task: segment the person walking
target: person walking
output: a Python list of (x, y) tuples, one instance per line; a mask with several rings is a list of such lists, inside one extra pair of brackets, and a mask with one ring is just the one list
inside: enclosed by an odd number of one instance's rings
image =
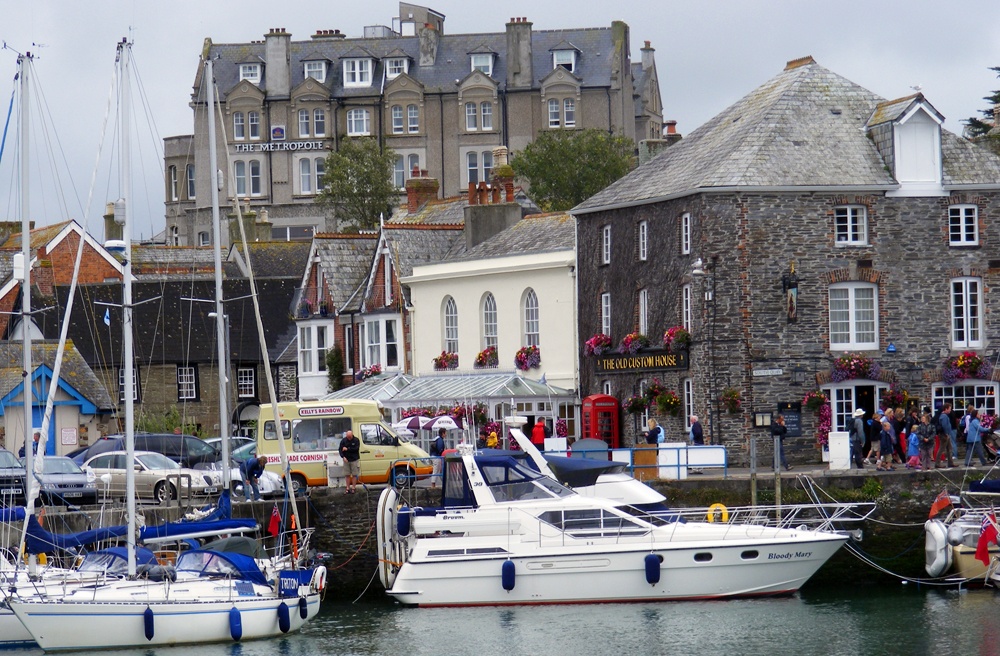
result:
[(929, 412), (925, 412), (921, 417), (921, 423), (915, 429), (919, 439), (919, 459), (921, 468), (925, 470), (929, 469), (932, 458), (932, 452), (937, 431), (932, 422), (931, 416)]
[[(939, 457), (943, 462), (946, 458), (948, 468), (955, 468), (954, 459), (957, 455), (957, 449), (955, 429), (951, 419), (952, 404), (946, 402), (942, 408), (941, 413), (938, 418), (936, 427), (939, 439)], [(935, 461), (935, 467), (938, 467), (938, 461)]]
[(704, 435), (702, 426), (697, 415), (691, 415), (690, 420), (689, 441), (696, 446), (704, 446)]
[(339, 452), (344, 461), (344, 466), (346, 481), (346, 494), (352, 494), (356, 493), (356, 486), (359, 480), (360, 474), (360, 442), (354, 435), (352, 431), (348, 430), (340, 443)]
[(966, 468), (970, 467), (973, 454), (978, 455), (981, 465), (985, 467), (988, 463), (985, 457), (982, 444), (981, 435), (984, 430), (978, 417), (978, 409), (973, 408), (966, 414), (969, 418), (966, 431), (966, 443), (967, 445), (965, 463)]
[(879, 436), (881, 457), (876, 469), (880, 471), (894, 471), (893, 460), (894, 451), (893, 446), (894, 438), (891, 423), (888, 418), (883, 417), (881, 424), (882, 427)]
[(648, 429), (644, 434), (646, 444), (651, 445), (662, 443), (664, 440), (663, 430), (654, 418), (648, 418), (647, 425)]
[(851, 459), (858, 469), (865, 469), (863, 453), (864, 437), (864, 418), (865, 411), (860, 408), (855, 409), (848, 427), (848, 431), (850, 444)]
[(771, 425), (771, 432), (772, 438), (776, 438), (776, 447), (778, 450), (781, 466), (786, 470), (791, 470), (792, 468), (787, 462), (783, 446), (783, 440), (787, 432), (787, 427), (785, 424), (785, 419), (783, 415), (779, 414), (776, 419)]
[(261, 497), (259, 487), (259, 479), (265, 470), (268, 458), (265, 454), (255, 458), (250, 458), (242, 462), (239, 467), (241, 478), (243, 479), (244, 495), (247, 501), (260, 501)]

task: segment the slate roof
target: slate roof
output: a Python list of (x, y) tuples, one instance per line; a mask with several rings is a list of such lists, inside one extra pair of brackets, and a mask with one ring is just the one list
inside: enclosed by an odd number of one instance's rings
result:
[(507, 229), (481, 243), (457, 257), (449, 258), (449, 261), (475, 260), (520, 255), (561, 251), (575, 251), (575, 221), (568, 213), (560, 212), (528, 216)]
[[(268, 278), (292, 278), (297, 281), (301, 280), (302, 273), (307, 267), (311, 245), (309, 241), (269, 241), (249, 243), (249, 253), (254, 275), (257, 280)], [(242, 244), (237, 244), (233, 248), (228, 259), (230, 264), (244, 257)], [(246, 278), (247, 272), (242, 270), (242, 263), (238, 262), (240, 275)], [(225, 268), (229, 275), (237, 275), (230, 265)]]
[[(506, 31), (492, 33), (440, 35), (435, 65), (420, 67), (419, 37), (312, 39), (291, 42), (289, 50), (290, 66), (289, 88), (293, 89), (304, 81), (304, 61), (315, 61), (319, 56), (332, 62), (323, 85), (335, 98), (376, 95), (383, 76), (384, 58), (403, 52), (411, 59), (408, 75), (424, 86), (425, 92), (455, 91), (455, 79), (463, 79), (471, 72), (469, 52), (492, 51), (498, 53), (507, 53)], [(566, 40), (579, 50), (575, 74), (582, 79), (584, 87), (606, 87), (612, 75), (612, 63), (616, 56), (611, 27), (549, 30), (532, 30), (532, 68), (534, 75), (533, 88), (539, 88), (538, 81), (553, 69), (551, 50)], [(214, 73), (224, 101), (226, 96), (239, 82), (239, 64), (265, 59), (265, 42), (230, 44), (211, 44), (208, 55), (216, 58)], [(378, 58), (372, 74), (372, 87), (343, 87), (341, 59), (356, 57), (358, 48), (363, 48)], [(503, 86), (507, 73), (507, 59), (502, 56), (495, 58), (492, 79)], [(259, 87), (267, 93), (267, 66), (265, 66)]]
[(325, 277), (329, 293), (334, 307), (342, 307), (367, 276), (378, 241), (378, 234), (319, 234), (314, 237), (315, 254)]
[(425, 203), (414, 213), (408, 213), (408, 206), (404, 204), (396, 208), (387, 224), (417, 224), (464, 225), (464, 208), (468, 206), (468, 196), (458, 196), (441, 199), (432, 199)]
[(214, 257), (212, 248), (133, 244), (131, 249), (132, 265), (132, 272), (136, 279), (152, 280), (181, 275), (200, 274), (214, 277)]
[[(75, 346), (72, 340), (67, 340), (60, 371), (60, 378), (100, 409), (109, 410), (114, 408), (115, 404), (108, 392)], [(0, 396), (5, 396), (22, 382), (22, 368), (23, 346), (20, 341), (2, 341), (0, 347)], [(31, 348), (32, 364), (35, 369), (42, 364), (53, 370), (59, 340), (33, 341)]]
[[(864, 128), (883, 98), (807, 59), (790, 62), (785, 70), (729, 107), (653, 159), (574, 208), (573, 214), (652, 202), (701, 192), (739, 188), (775, 188), (780, 187), (890, 189), (898, 187)], [(1000, 185), (1000, 158), (949, 132), (942, 130), (943, 185), (989, 184)]]
[(384, 226), (384, 233), (398, 276), (402, 277), (411, 275), (414, 266), (437, 263), (445, 257), (455, 240), (464, 240), (464, 232), (462, 226), (390, 225)]

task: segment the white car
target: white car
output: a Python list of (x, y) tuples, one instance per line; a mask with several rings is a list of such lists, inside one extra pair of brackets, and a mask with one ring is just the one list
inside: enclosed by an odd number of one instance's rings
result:
[[(284, 484), (282, 479), (278, 474), (265, 470), (258, 480), (258, 487), (262, 498), (279, 498), (284, 496)], [(234, 457), (231, 461), (230, 476), (231, 480), (230, 485), (233, 500), (245, 497), (244, 486), (240, 469), (240, 460)], [(212, 473), (221, 476), (218, 462), (207, 466)]]
[[(167, 457), (159, 453), (144, 451), (136, 451), (134, 457), (136, 496), (140, 498), (151, 498), (162, 504), (177, 498), (178, 486), (183, 490), (189, 485), (191, 494), (197, 496), (205, 496), (218, 493), (221, 485), (221, 476), (218, 471), (186, 469)], [(98, 482), (98, 492), (107, 496), (125, 496), (126, 461), (127, 455), (125, 451), (112, 451), (93, 456), (84, 465), (84, 469), (91, 468)], [(105, 474), (109, 476), (106, 486), (101, 483)]]

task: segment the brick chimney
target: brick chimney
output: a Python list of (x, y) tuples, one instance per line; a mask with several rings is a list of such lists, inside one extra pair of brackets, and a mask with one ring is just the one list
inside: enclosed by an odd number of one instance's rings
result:
[(644, 46), (641, 50), (641, 60), (642, 70), (645, 71), (651, 70), (654, 66), (654, 57), (655, 49), (651, 47), (651, 42), (647, 40), (644, 42)]
[(425, 23), (422, 27), (418, 29), (419, 45), (419, 63), (420, 67), (431, 66), (435, 64), (440, 36), (433, 24)]
[(265, 36), (265, 70), (267, 93), (268, 97), (284, 97), (290, 95), (290, 46), (291, 34), (286, 32), (284, 28), (271, 28)]
[(533, 82), (532, 65), (532, 23), (523, 17), (512, 18), (506, 25), (507, 67), (507, 88), (531, 88)]
[(318, 29), (310, 38), (314, 40), (323, 39), (342, 39), (346, 38), (346, 34), (342, 33), (339, 29)]
[(419, 171), (419, 177), (415, 176), (406, 181), (405, 186), (407, 194), (407, 210), (409, 214), (414, 214), (429, 201), (437, 198), (440, 185), (438, 179), (429, 178), (426, 170)]

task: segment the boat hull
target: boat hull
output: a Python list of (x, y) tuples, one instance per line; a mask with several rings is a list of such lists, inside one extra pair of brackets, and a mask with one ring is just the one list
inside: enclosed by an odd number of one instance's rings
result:
[(12, 611), (6, 608), (0, 608), (0, 647), (11, 647), (34, 644), (34, 639), (21, 622)]
[[(279, 606), (283, 603), (287, 606), (289, 623), (287, 632), (296, 631), (319, 612), (320, 598), (318, 592), (301, 597), (306, 600), (306, 618), (301, 617), (297, 598), (234, 599), (209, 601), (65, 601), (11, 600), (11, 608), (41, 648), (47, 651), (159, 646), (236, 641), (280, 636)], [(240, 639), (234, 639), (231, 618), (234, 607), (239, 611)], [(147, 638), (146, 609), (152, 612), (152, 638)]]
[[(834, 534), (812, 534), (813, 538), (785, 540), (769, 543), (736, 541), (732, 544), (669, 546), (664, 548), (630, 547), (575, 549), (496, 557), (422, 558), (415, 554), (401, 567), (388, 593), (403, 603), (421, 606), (452, 606), (670, 601), (786, 595), (796, 592), (846, 541), (846, 537)], [(512, 588), (506, 591), (503, 571), (506, 561), (513, 561), (513, 576), (508, 575), (507, 584), (513, 582)], [(648, 572), (646, 558), (651, 554), (661, 562), (652, 575)]]

